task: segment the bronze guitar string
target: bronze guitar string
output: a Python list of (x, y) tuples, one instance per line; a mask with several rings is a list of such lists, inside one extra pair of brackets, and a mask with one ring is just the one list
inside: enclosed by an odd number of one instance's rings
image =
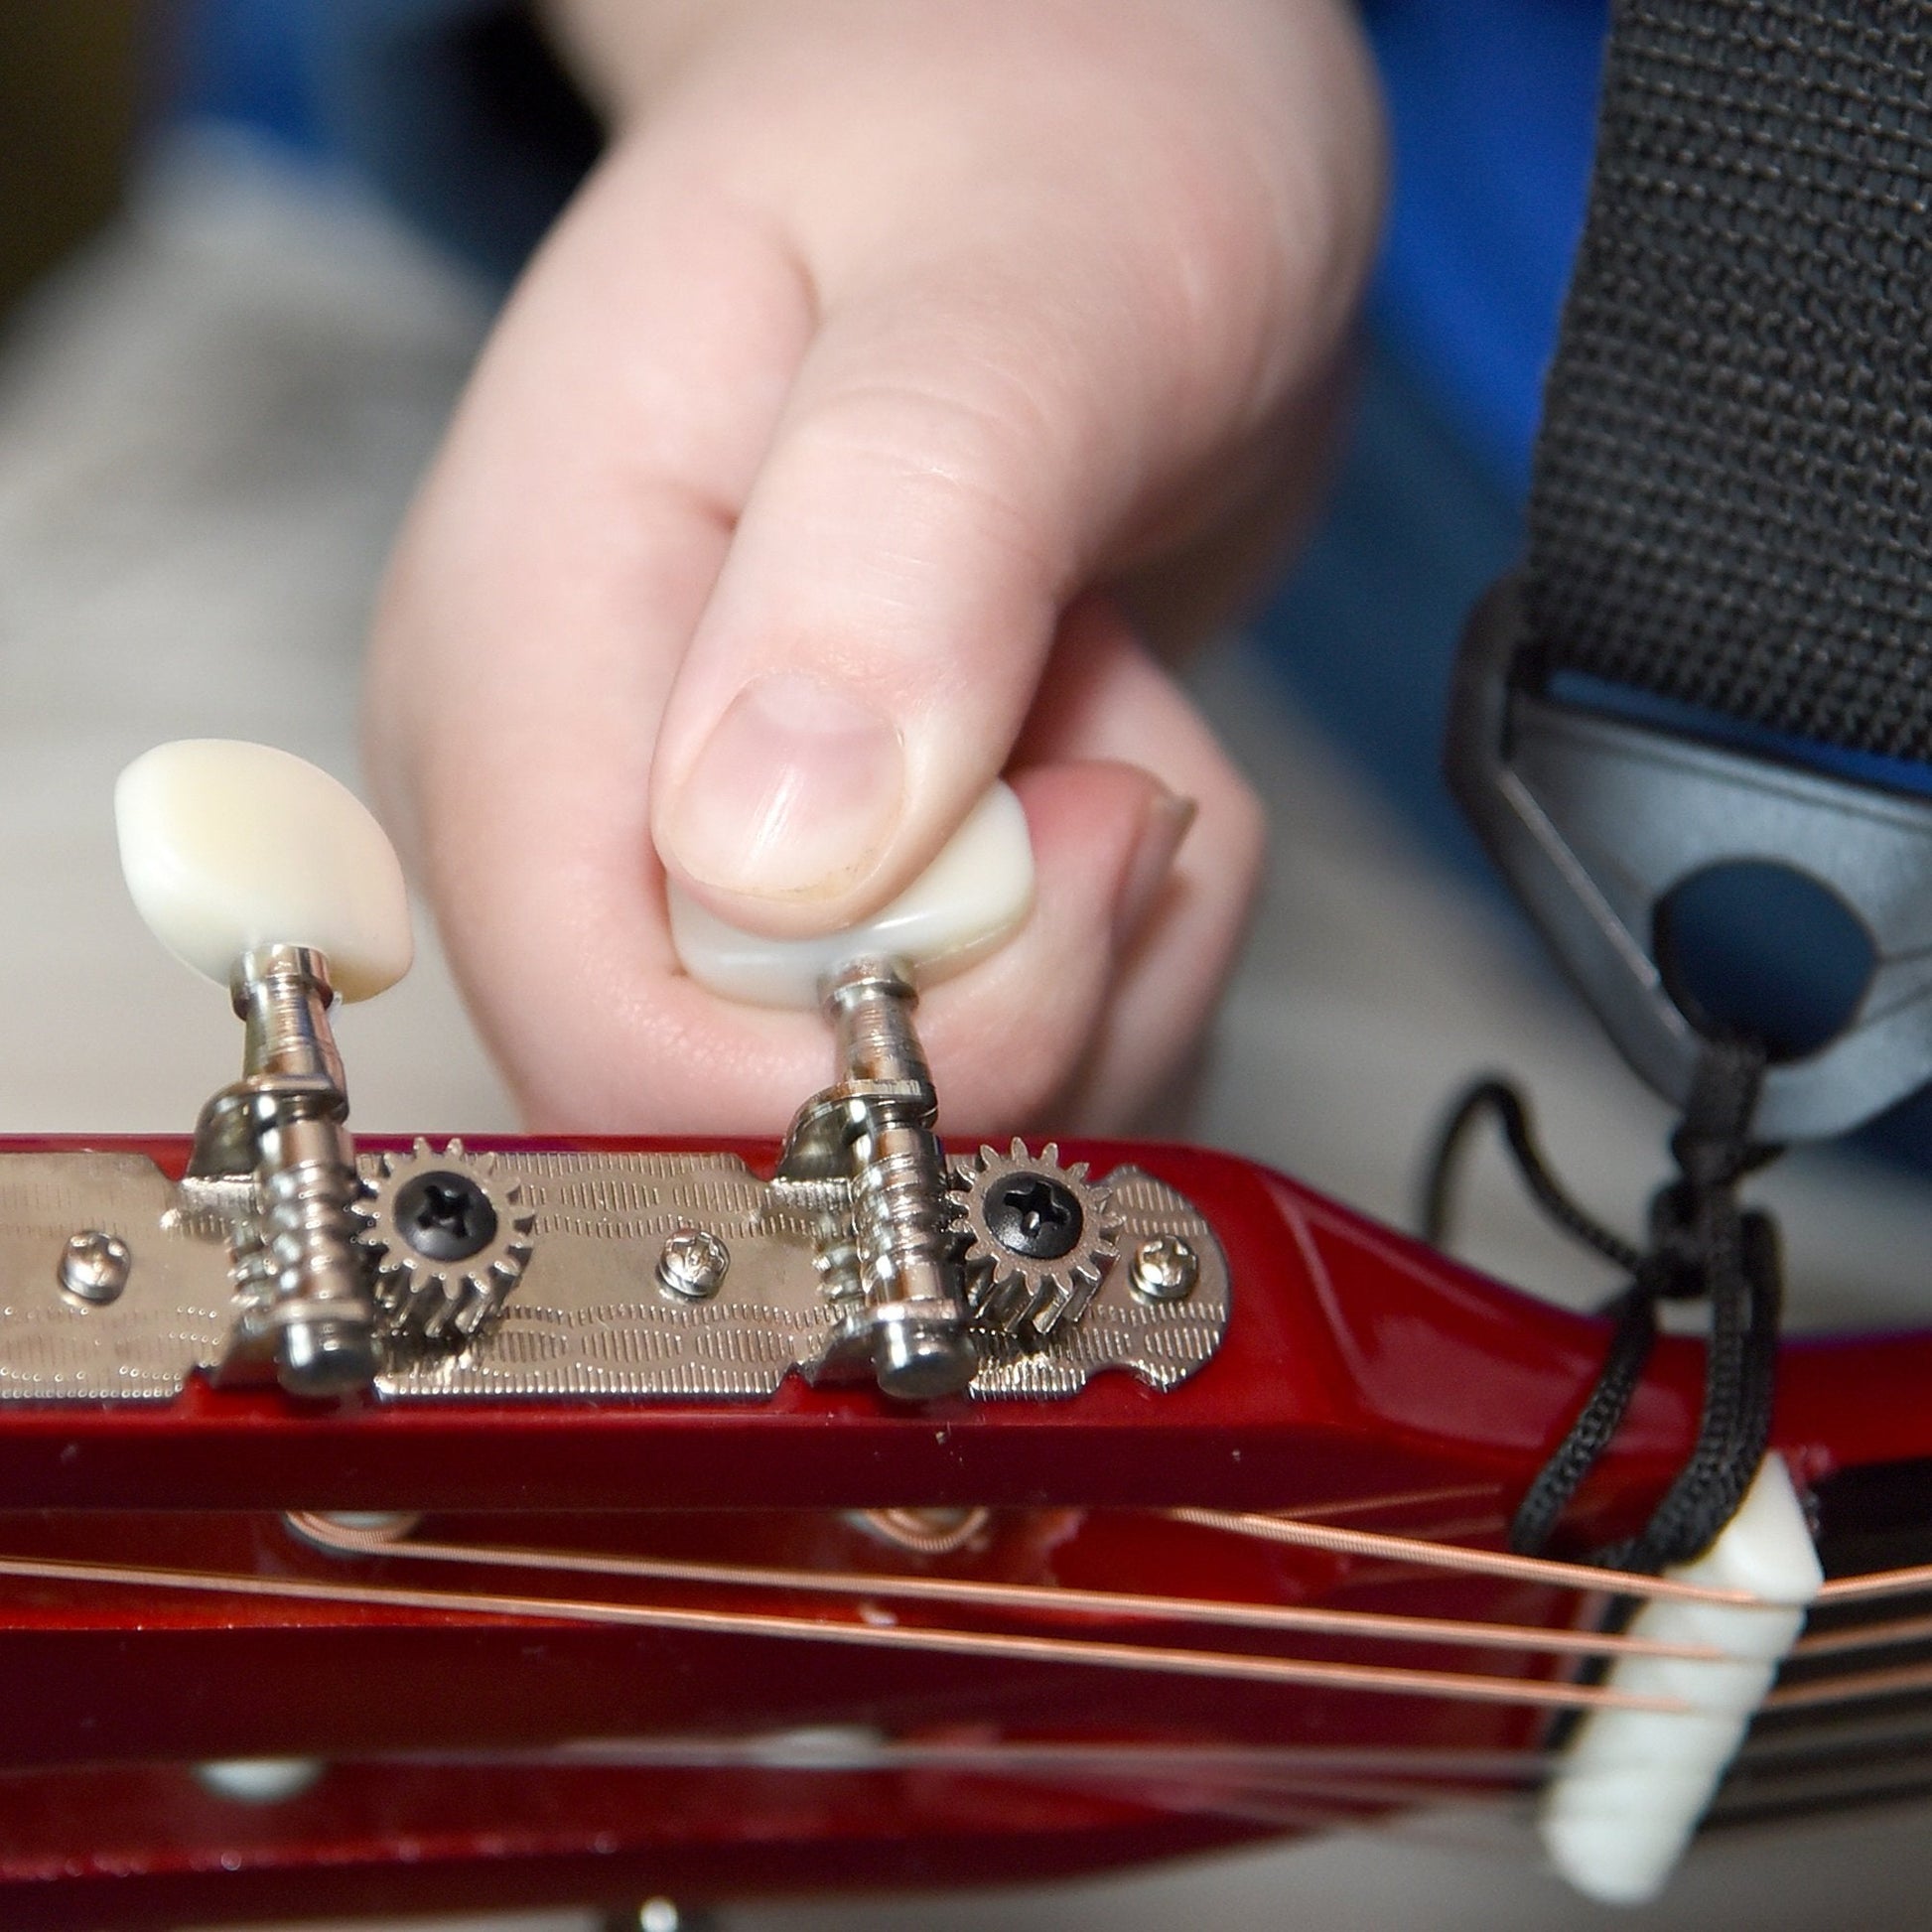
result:
[[(1677, 1699), (1638, 1699), (1601, 1687), (976, 1630), (827, 1620), (759, 1612), (698, 1610), (602, 1600), (337, 1583), (0, 1557), (0, 1576), (420, 1608), (512, 1620), (547, 1619), (716, 1632), (1250, 1681), (1320, 1690), (1417, 1696), (1564, 1711), (1621, 1707), (1682, 1714), (1691, 1708)], [(1212, 1748), (1220, 1772), (1155, 1747), (1111, 1745), (1119, 1774), (1105, 1780), (1160, 1808), (1211, 1811), (1287, 1829), (1378, 1824), (1385, 1811), (1405, 1812), (1404, 1836), (1435, 1837), (1440, 1820), (1470, 1816), (1458, 1799), (1494, 1807), (1497, 1783), (1533, 1783), (1550, 1768), (1549, 1751), (1465, 1755), (1453, 1766), (1439, 1753), (1403, 1751), (1325, 1765), (1301, 1757)], [(487, 1564), (551, 1564), (585, 1574), (614, 1574), (773, 1589), (817, 1588), (871, 1597), (911, 1583), (929, 1600), (971, 1603), (983, 1589), (999, 1599), (983, 1607), (1013, 1610), (1065, 1606), (1052, 1586), (979, 1586), (962, 1580), (850, 1576), (725, 1565), (674, 1565), (651, 1560), (431, 1544), (325, 1524), (342, 1554)], [(1651, 1593), (1661, 1580), (1444, 1545), (1419, 1537), (1345, 1532), (1349, 1554), (1460, 1575), (1491, 1574), (1560, 1586), (1581, 1594)], [(1932, 1666), (1821, 1679), (1772, 1692), (1763, 1709), (1822, 1711), (1932, 1689)], [(1298, 1609), (1085, 1590), (1072, 1605), (1090, 1615), (1155, 1615), (1166, 1621), (1246, 1622), (1252, 1613)], [(1104, 1781), (1070, 1754), (1055, 1768), (1049, 1747), (1000, 1741), (985, 1745), (982, 1768), (1063, 1784)], [(1466, 1620), (1392, 1618), (1361, 1612), (1323, 1611), (1321, 1628), (1330, 1633), (1472, 1641)], [(1190, 1512), (1200, 1527), (1332, 1550), (1336, 1538), (1326, 1527), (1294, 1519)], [(1739, 1761), (1786, 1783), (1816, 1755), (1776, 1738), (1747, 1741)], [(1859, 1595), (1876, 1597), (1923, 1587), (1932, 1572), (1917, 1567), (1846, 1580)], [(1587, 1633), (1528, 1630), (1535, 1646), (1561, 1652), (1613, 1649)], [(1857, 1632), (1872, 1645), (1918, 1634), (1920, 1618)], [(1855, 1651), (1854, 1633), (1831, 1633), (1814, 1654)], [(810, 1751), (785, 1755), (754, 1740), (769, 1762), (806, 1764)], [(1507, 1643), (1516, 1634), (1510, 1626), (1485, 1626)], [(1683, 1647), (1691, 1661), (1724, 1654)], [(1454, 1831), (1444, 1842), (1466, 1847), (1467, 1834)], [(1255, 1627), (1294, 1625), (1267, 1615)], [(1758, 1601), (1727, 1591), (1719, 1600)]]
[[(489, 1591), (449, 1590), (9, 1556), (0, 1557), (0, 1577), (415, 1608), (478, 1616), (623, 1624), (1066, 1663), (1318, 1688), (1561, 1709), (1623, 1708), (1682, 1714), (1691, 1708), (1678, 1700), (1636, 1698), (1601, 1686), (1072, 1638)], [(1072, 1610), (1090, 1615), (1303, 1630), (1393, 1640), (1488, 1643), (1507, 1649), (1587, 1655), (1664, 1654), (1705, 1662), (1725, 1653), (1696, 1646), (1668, 1647), (1585, 1632), (1121, 1592), (626, 1558), (398, 1540), (306, 1517), (298, 1519), (303, 1536), (345, 1554), (531, 1569), (747, 1588), (909, 1597), (1009, 1610)], [(1444, 1545), (1418, 1537), (1344, 1530), (1285, 1517), (1174, 1509), (1170, 1515), (1211, 1530), (1458, 1574), (1490, 1575), (1594, 1594), (1679, 1597), (1752, 1607), (1774, 1606), (1745, 1592), (1714, 1590), (1657, 1578)], [(1932, 1688), (1932, 1666), (1819, 1679), (1772, 1693), (1765, 1708), (1788, 1709)], [(1841, 1581), (1839, 1600), (1901, 1593), (1932, 1585), (1932, 1567), (1917, 1566)], [(1836, 1637), (1817, 1644), (1820, 1652), (1863, 1647)]]
[(1664, 1576), (1599, 1568), (1558, 1560), (1435, 1543), (1420, 1537), (1342, 1529), (1301, 1519), (1256, 1512), (1229, 1512), (1175, 1507), (1165, 1512), (1171, 1519), (1225, 1533), (1339, 1555), (1600, 1593), (1612, 1596), (1681, 1601), (1750, 1608), (1789, 1607), (1744, 1591), (1691, 1584)]
[(433, 1562), (680, 1584), (936, 1601), (1000, 1609), (1035, 1610), (1351, 1636), (1370, 1640), (1450, 1643), (1515, 1651), (1594, 1656), (1636, 1655), (1721, 1662), (1726, 1653), (1706, 1645), (1667, 1645), (1616, 1634), (1302, 1606), (1262, 1604), (1051, 1586), (985, 1583), (967, 1580), (682, 1561), (441, 1542), (362, 1531), (312, 1513), (291, 1513), (288, 1524), (306, 1541), (342, 1555), (386, 1555)]
[(1681, 1713), (1690, 1708), (1676, 1699), (1639, 1697), (1598, 1686), (1398, 1666), (1365, 1665), (1050, 1636), (802, 1617), (762, 1611), (720, 1610), (482, 1591), (437, 1590), (391, 1586), (9, 1556), (0, 1557), (0, 1578), (434, 1610), (464, 1615), (637, 1626), (688, 1632), (743, 1635), (1111, 1668), (1326, 1690), (1402, 1695), (1559, 1710), (1605, 1708)]
[[(434, 1561), (524, 1567), (649, 1580), (918, 1598), (1012, 1609), (1038, 1608), (1311, 1632), (1376, 1640), (1447, 1642), (1587, 1657), (1628, 1655), (1728, 1662), (1731, 1654), (1714, 1646), (1666, 1645), (1613, 1633), (1287, 1606), (956, 1580), (677, 1563), (660, 1560), (390, 1540), (303, 1515), (289, 1519), (306, 1538), (348, 1553), (425, 1556)], [(1347, 1555), (1549, 1585), (1577, 1592), (1711, 1602), (1747, 1607), (1789, 1607), (1751, 1594), (1555, 1560), (1455, 1547), (1409, 1535), (1340, 1530), (1302, 1518), (1173, 1509), (1166, 1514), (1202, 1527)], [(1829, 1678), (1773, 1691), (1764, 1709), (1789, 1709), (1866, 1698), (1932, 1688), (1932, 1665)], [(1845, 1654), (1932, 1637), (1932, 1616), (1801, 1637), (1794, 1656)], [(1932, 1587), (1932, 1566), (1916, 1566), (1827, 1583), (1819, 1600), (1872, 1600)]]

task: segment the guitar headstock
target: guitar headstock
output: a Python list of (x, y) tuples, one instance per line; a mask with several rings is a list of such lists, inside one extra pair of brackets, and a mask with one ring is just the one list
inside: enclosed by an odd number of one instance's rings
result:
[[(1601, 1363), (1605, 1326), (1530, 1302), (1247, 1161), (1190, 1149), (1091, 1141), (947, 1147), (913, 1021), (913, 974), (891, 945), (967, 958), (1026, 898), (1010, 866), (967, 917), (906, 907), (831, 959), (780, 958), (682, 914), (691, 962), (821, 1001), (833, 1076), (778, 1141), (715, 1143), (351, 1136), (332, 1006), (407, 964), (406, 927), (359, 809), (274, 762), (214, 756), (225, 803), (203, 771), (127, 839), (160, 936), (227, 990), (245, 1026), (243, 1067), (180, 1137), (0, 1144), (0, 1642), (22, 1693), (0, 1723), (0, 1776), (22, 1800), (0, 1842), (0, 1895), (19, 1923), (64, 1922), (91, 1896), (204, 1919), (347, 1901), (499, 1897), (519, 1857), (536, 1896), (600, 1896), (622, 1862), (702, 1891), (1082, 1868), (1509, 1787), (1564, 1713), (1633, 1705), (1576, 1667), (1687, 1646), (1594, 1627), (1601, 1576), (1565, 1560), (1636, 1527), (1686, 1454), (1701, 1402), (1698, 1347), (1664, 1340), (1549, 1564), (1510, 1557), (1503, 1525)], [(1924, 1453), (1915, 1402), (1932, 1350), (1921, 1342), (1857, 1354), (1796, 1351), (1777, 1436), (1801, 1492), (1833, 1469)], [(289, 821), (266, 887), (220, 892), (231, 819), (266, 834)], [(163, 1827), (212, 1870), (245, 1840), (255, 1880), (176, 1884)], [(393, 1862), (441, 1804), (447, 1866)], [(120, 1820), (100, 1863), (71, 1846), (67, 1814)], [(1302, 1784), (1224, 1767), (1303, 1751)], [(515, 1855), (532, 1804), (573, 1821)], [(50, 1890), (34, 1874), (78, 1861), (90, 1876)], [(368, 1803), (390, 1826), (356, 1839)]]
[[(729, 994), (822, 1007), (834, 1075), (774, 1145), (350, 1138), (347, 1076), (331, 1028), (336, 997), (373, 997), (408, 968), (409, 926), (400, 866), (366, 809), (313, 766), (257, 746), (199, 740), (150, 752), (122, 777), (116, 813), (128, 886), (158, 939), (226, 992), (246, 1026), (242, 1070), (204, 1106), (192, 1139), (89, 1147), (13, 1144), (0, 1153), (0, 1503), (351, 1509), (785, 1505), (978, 1507), (1025, 1501), (1280, 1507), (1310, 1497), (1495, 1478), (1533, 1458), (1597, 1349), (1589, 1328), (1514, 1303), (1445, 1262), (1240, 1162), (1184, 1150), (1086, 1144), (946, 1148), (935, 1133), (939, 1102), (914, 1029), (915, 984), (976, 958), (1024, 916), (1033, 887), (1025, 819), (998, 788), (928, 873), (862, 931), (806, 944), (732, 932), (689, 900), (674, 906), (688, 966)], [(1646, 1470), (1686, 1427), (1691, 1398), (1668, 1350), (1612, 1467)], [(1386, 1337), (1408, 1327), (1420, 1343), (1392, 1356)]]
[(1115, 1368), (1168, 1388), (1208, 1359), (1226, 1322), (1227, 1268), (1210, 1225), (1172, 1185), (1128, 1168), (1107, 1183), (1048, 1144), (949, 1161), (934, 1132), (938, 1101), (914, 1028), (914, 982), (971, 963), (1025, 915), (1033, 883), (1024, 814), (997, 786), (928, 873), (861, 930), (807, 943), (734, 932), (681, 897), (674, 917), (690, 970), (729, 996), (823, 1006), (833, 1042), (834, 1082), (802, 1105), (780, 1150), (753, 1161), (731, 1149), (354, 1147), (331, 1005), (380, 993), (408, 968), (411, 936), (400, 868), (378, 825), (351, 795), (311, 765), (260, 746), (196, 740), (156, 749), (127, 769), (116, 793), (123, 866), (136, 904), (163, 945), (227, 991), (246, 1028), (242, 1072), (205, 1105), (187, 1159), (170, 1170), (132, 1152), (16, 1153), (0, 1173), (0, 1240), (21, 1284), (47, 1275), (40, 1249), (55, 1241), (51, 1294), (19, 1296), (0, 1331), (0, 1400), (132, 1401), (178, 1397), (195, 1377), (225, 1391), (275, 1382), (293, 1399), (407, 1402), (769, 1399), (788, 1374), (822, 1385), (868, 1379), (895, 1399), (1063, 1397)]

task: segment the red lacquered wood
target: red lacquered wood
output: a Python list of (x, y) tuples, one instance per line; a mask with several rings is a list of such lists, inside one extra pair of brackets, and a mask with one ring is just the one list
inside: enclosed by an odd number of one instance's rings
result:
[[(1511, 1474), (1547, 1441), (1601, 1359), (1602, 1325), (1530, 1303), (1284, 1178), (1233, 1157), (1172, 1147), (1083, 1141), (1061, 1151), (1102, 1173), (1132, 1161), (1183, 1191), (1209, 1217), (1231, 1261), (1234, 1316), (1216, 1358), (1175, 1392), (1156, 1393), (1127, 1374), (1101, 1376), (1075, 1401), (898, 1405), (867, 1389), (813, 1389), (790, 1377), (771, 1402), (435, 1403), (321, 1410), (266, 1392), (213, 1391), (198, 1381), (177, 1403), (7, 1405), (0, 1417), (0, 1507), (476, 1508), (538, 1509), (938, 1504), (1178, 1504), (1287, 1508), (1311, 1498), (1417, 1486), (1456, 1468), (1464, 1479)], [(1697, 1410), (1696, 1349), (1666, 1343), (1620, 1438), (1615, 1467), (1648, 1484), (1680, 1453)], [(184, 1142), (99, 1143), (147, 1153), (178, 1173)], [(772, 1147), (737, 1146), (756, 1167), (769, 1168)], [(612, 1147), (612, 1142), (544, 1142), (545, 1149)]]
[[(751, 1768), (683, 1772), (449, 1768), (368, 1761), (368, 1753), (535, 1751), (572, 1740), (764, 1736), (833, 1725), (904, 1741), (1094, 1740), (1117, 1746), (1442, 1748), (1511, 1752), (1534, 1748), (1544, 1725), (1536, 1710), (1322, 1692), (1048, 1663), (974, 1660), (729, 1637), (77, 1587), (14, 1589), (0, 1637), (0, 1758), (22, 1769), (0, 1779), (0, 1924), (197, 1923), (279, 1913), (619, 1898), (629, 1883), (701, 1898), (776, 1890), (1001, 1882), (1092, 1871), (1360, 1817), (1392, 1803), (1173, 1771), (1099, 1789), (938, 1770), (868, 1774)], [(1565, 1594), (1241, 1541), (1142, 1513), (1059, 1511), (1004, 1522), (964, 1561), (896, 1557), (835, 1514), (742, 1512), (662, 1519), (557, 1518), (513, 1527), (525, 1544), (987, 1578), (1557, 1624), (1576, 1607)], [(234, 1572), (451, 1586), (460, 1579), (402, 1554), (345, 1565), (291, 1541), (274, 1518), (93, 1515), (0, 1520), (6, 1551), (207, 1565)], [(261, 1811), (208, 1796), (168, 1759), (321, 1754), (333, 1769), (310, 1794)], [(1417, 1667), (1539, 1676), (1551, 1660), (1440, 1642), (1401, 1651)], [(1494, 1531), (1492, 1499), (1462, 1495), (1394, 1512), (1418, 1531)], [(1046, 1619), (1066, 1635), (1183, 1644), (1202, 1635), (1160, 1619)], [(732, 1607), (745, 1593), (597, 1584), (597, 1597)], [(584, 1583), (503, 1565), (474, 1579), (480, 1588), (585, 1588)], [(458, 1540), (505, 1535), (501, 1517), (430, 1519), (422, 1533)], [(996, 1629), (1012, 1620), (897, 1605), (899, 1618)], [(1363, 1647), (1334, 1637), (1294, 1641), (1296, 1655), (1346, 1660)], [(1270, 1651), (1256, 1634), (1219, 1630), (1216, 1649)], [(777, 1605), (809, 1617), (824, 1603), (799, 1593)]]
[(13, 1932), (194, 1926), (274, 1918), (488, 1910), (570, 1903), (633, 1910), (646, 1896), (669, 1894), (682, 1902), (832, 1890), (967, 1887), (1079, 1875), (1236, 1844), (1265, 1830), (1205, 1809), (1194, 1814), (1018, 1781), (888, 1774), (744, 1772), (424, 1767), (345, 1761), (300, 1799), (262, 1809), (212, 1797), (180, 1765), (0, 1780), (0, 1920)]
[[(740, 1635), (585, 1626), (560, 1617), (520, 1618), (66, 1584), (11, 1585), (7, 1592), (0, 1652), (11, 1694), (0, 1702), (0, 1768), (135, 1758), (367, 1754), (384, 1750), (520, 1748), (561, 1739), (702, 1733), (741, 1734), (857, 1723), (894, 1737), (934, 1724), (989, 1726), (996, 1734), (1172, 1735), (1260, 1744), (1414, 1741), (1419, 1724), (1442, 1721), (1417, 1701), (1038, 1661), (989, 1660)], [(1565, 1593), (1260, 1544), (1138, 1513), (1083, 1512), (1003, 1522), (967, 1560), (928, 1561), (888, 1552), (836, 1516), (736, 1514), (674, 1519), (428, 1520), (427, 1538), (683, 1556), (825, 1571), (923, 1575), (1552, 1625), (1575, 1613)], [(396, 1555), (350, 1563), (308, 1548), (269, 1517), (0, 1519), (0, 1551), (260, 1575), (784, 1613), (809, 1619), (840, 1614), (819, 1595), (567, 1578), (507, 1564), (467, 1572)], [(1442, 1642), (1365, 1647), (1348, 1639), (1186, 1628), (1179, 1620), (1064, 1613), (1047, 1625), (1064, 1636), (1382, 1662), (1527, 1678), (1553, 1674), (1550, 1657)], [(1524, 1744), (1542, 1725), (1535, 1710), (1498, 1704), (1449, 1720), (1463, 1746)], [(898, 1624), (989, 1629), (1040, 1627), (1040, 1619), (882, 1598)], [(1416, 1528), (1468, 1526), (1469, 1504), (1407, 1514)], [(1478, 1505), (1473, 1525), (1494, 1535), (1501, 1518)]]
[[(422, 1508), (433, 1539), (1303, 1604), (1558, 1627), (1583, 1614), (1574, 1593), (1242, 1540), (1173, 1520), (1169, 1506), (1339, 1513), (1335, 1521), (1489, 1546), (1600, 1364), (1607, 1326), (1533, 1303), (1249, 1163), (1184, 1149), (1085, 1142), (1062, 1150), (1103, 1172), (1130, 1160), (1181, 1189), (1210, 1217), (1230, 1257), (1234, 1312), (1220, 1353), (1169, 1395), (1113, 1374), (1067, 1402), (897, 1406), (867, 1392), (786, 1385), (771, 1403), (446, 1404), (329, 1411), (197, 1385), (178, 1403), (5, 1405), (0, 1427), (1, 1554), (824, 1617), (850, 1614), (809, 1594), (561, 1577), (515, 1559), (470, 1574), (397, 1553), (345, 1560), (293, 1540), (278, 1513), (289, 1508)], [(0, 1586), (0, 1923), (22, 1927), (237, 1920), (261, 1914), (630, 1898), (646, 1887), (709, 1897), (774, 1889), (1008, 1879), (1092, 1869), (1301, 1826), (1293, 1808), (1225, 1789), (1082, 1792), (979, 1775), (397, 1764), (395, 1752), (522, 1753), (573, 1740), (748, 1735), (836, 1724), (898, 1739), (947, 1736), (1524, 1751), (1547, 1733), (1536, 1709), (1068, 1666), (414, 1608), (18, 1580)], [(1932, 1336), (1790, 1346), (1774, 1432), (1800, 1478), (1932, 1453)], [(1667, 1340), (1570, 1526), (1579, 1549), (1639, 1521), (1690, 1446), (1700, 1394), (1701, 1349)], [(1059, 1613), (1043, 1623), (1070, 1636), (1527, 1677), (1563, 1674), (1548, 1655), (1258, 1633)], [(204, 1793), (181, 1765), (215, 1756), (322, 1754), (337, 1767), (306, 1797), (253, 1813)], [(905, 1504), (980, 1504), (997, 1512), (978, 1544), (942, 1559), (886, 1550), (841, 1512)], [(892, 1600), (905, 1624), (1038, 1631), (1042, 1618)], [(182, 1142), (130, 1144), (179, 1170)]]

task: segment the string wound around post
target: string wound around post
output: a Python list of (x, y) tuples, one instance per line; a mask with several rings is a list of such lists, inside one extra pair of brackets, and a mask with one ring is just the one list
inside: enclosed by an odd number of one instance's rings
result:
[(1852, 1131), (1932, 1081), (1932, 802), (1561, 702), (1539, 686), (1515, 580), (1505, 578), (1475, 607), (1461, 644), (1451, 701), (1446, 769), (1451, 791), (1543, 936), (1636, 1072), (1680, 1109), (1689, 1103), (1709, 1038), (1672, 993), (1659, 952), (1659, 915), (1672, 895), (1697, 876), (1738, 864), (1791, 869), (1829, 890), (1860, 924), (1869, 943), (1873, 965), (1862, 997), (1841, 1028), (1813, 1050), (1766, 1067), (1754, 1126), (1758, 1138), (1775, 1144), (1827, 1139)]

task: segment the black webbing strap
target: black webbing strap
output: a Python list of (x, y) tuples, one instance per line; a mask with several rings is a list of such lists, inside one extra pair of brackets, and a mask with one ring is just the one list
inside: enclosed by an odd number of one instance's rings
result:
[(1932, 6), (1909, 0), (1617, 0), (1603, 87), (1591, 202), (1548, 388), (1532, 492), (1524, 591), (1529, 644), (1541, 669), (1581, 672), (1836, 747), (1932, 759)]
[[(1703, 1419), (1692, 1455), (1643, 1532), (1605, 1560), (1645, 1569), (1681, 1561), (1708, 1544), (1745, 1493), (1769, 1436), (1779, 1299), (1775, 1230), (1737, 1200), (1737, 1183), (1761, 1158), (1753, 1140), (1819, 1138), (1851, 1129), (1932, 1079), (1932, 995), (1919, 964), (1932, 943), (1918, 882), (1932, 875), (1932, 799), (1889, 790), (1599, 697), (1617, 685), (1816, 746), (1932, 761), (1932, 0), (1614, 0), (1588, 210), (1545, 397), (1522, 569), (1474, 613), (1457, 665), (1448, 759), (1450, 784), (1527, 908), (1633, 1065), (1683, 1109), (1677, 1179), (1659, 1193), (1597, 1382), (1525, 1497), (1512, 1531), (1517, 1548), (1539, 1548), (1621, 1423), (1651, 1350), (1664, 1298), (1707, 1297), (1711, 1325)], [(1702, 872), (1755, 862), (1798, 871), (1840, 896), (1871, 942), (1866, 992), (1835, 1036), (1798, 1058), (1770, 1062), (1761, 1044), (1714, 1038), (1672, 992), (1666, 932), (1674, 894)], [(1474, 1112), (1495, 1111), (1539, 1201), (1606, 1255), (1624, 1246), (1569, 1203), (1538, 1157), (1522, 1108), (1477, 1090)]]

